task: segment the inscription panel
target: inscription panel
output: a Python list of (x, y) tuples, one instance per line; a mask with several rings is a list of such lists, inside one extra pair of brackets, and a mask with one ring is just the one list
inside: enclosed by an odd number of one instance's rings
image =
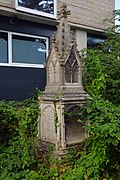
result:
[(54, 108), (51, 106), (47, 105), (43, 110), (42, 115), (42, 138), (43, 140), (48, 142), (55, 143), (56, 141), (56, 135), (54, 121)]

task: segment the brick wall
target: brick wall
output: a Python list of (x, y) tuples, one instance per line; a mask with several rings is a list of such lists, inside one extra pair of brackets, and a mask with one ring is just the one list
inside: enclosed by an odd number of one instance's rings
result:
[[(62, 3), (66, 3), (68, 7), (68, 8), (71, 12), (71, 16), (69, 17), (69, 21), (73, 23), (77, 26), (81, 25), (88, 27), (99, 29), (104, 29), (105, 26), (103, 22), (105, 19), (110, 17), (112, 12), (114, 9), (115, 4), (115, 0), (58, 0), (58, 10), (59, 10)], [(0, 0), (0, 6), (12, 8), (16, 7), (15, 6), (15, 0)]]
[(104, 29), (105, 25), (103, 21), (107, 18), (111, 18), (110, 17), (114, 9), (115, 5), (115, 0), (59, 0), (59, 5), (57, 6), (61, 7), (59, 6), (64, 2), (66, 3), (71, 12), (71, 15), (69, 19), (71, 22), (77, 25), (83, 25), (88, 26), (93, 28)]
[(15, 6), (15, 0), (0, 0), (0, 6), (12, 8), (16, 7)]

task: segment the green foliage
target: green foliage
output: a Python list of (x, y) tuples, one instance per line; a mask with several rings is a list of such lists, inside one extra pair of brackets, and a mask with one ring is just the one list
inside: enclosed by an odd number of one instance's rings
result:
[(0, 102), (0, 141), (1, 145), (0, 152), (1, 152), (0, 157), (0, 165), (1, 179), (21, 179), (21, 173), (22, 171), (26, 171), (29, 166), (32, 169), (34, 169), (36, 164), (36, 160), (35, 158), (36, 154), (37, 134), (37, 130), (38, 108), (38, 101), (35, 96), (28, 100), (21, 102), (3, 102), (5, 101)]
[(75, 165), (73, 169), (69, 170), (70, 172), (71, 173), (66, 172), (65, 174), (66, 180), (72, 174), (71, 180), (72, 179), (91, 179), (96, 180), (103, 179), (103, 178), (116, 180), (120, 178), (119, 174), (120, 156), (119, 154), (120, 150), (120, 111), (119, 107), (114, 106), (114, 105), (99, 98), (92, 100), (92, 102), (86, 106), (86, 110), (88, 114), (86, 119), (90, 122), (90, 126), (86, 127), (89, 133), (89, 137), (85, 142), (84, 149), (81, 154), (81, 157), (77, 160)]
[(84, 66), (83, 77), (84, 75), (83, 83), (86, 90), (89, 94), (89, 95), (93, 97), (94, 96), (100, 96), (102, 91), (105, 89), (105, 85), (106, 83), (105, 79), (105, 75), (103, 71), (102, 65), (100, 60), (99, 53), (97, 53), (97, 50), (94, 50), (94, 51), (91, 49), (87, 50), (83, 50), (83, 54), (87, 54), (88, 55), (83, 58), (84, 62)]
[(39, 154), (38, 143), (37, 131), (38, 127), (38, 121), (37, 121), (39, 113), (39, 104), (38, 97), (40, 93), (38, 89), (35, 94), (33, 94), (31, 98), (22, 102), (9, 102), (1, 101), (0, 104), (0, 145), (1, 143), (0, 150), (0, 179), (3, 180), (25, 180), (50, 179), (54, 176), (58, 174), (57, 171), (57, 167), (56, 167), (52, 169), (50, 163), (54, 163), (54, 158), (50, 159), (52, 152), (48, 150), (47, 154)]
[(114, 28), (114, 33), (110, 29), (107, 32), (107, 40), (103, 43), (99, 44), (94, 50), (89, 49), (87, 50), (83, 50), (83, 77), (84, 75), (83, 81), (85, 89), (91, 97), (91, 99), (84, 109), (81, 113), (87, 112), (86, 120), (91, 124), (86, 128), (89, 134), (89, 138), (86, 139), (84, 143), (84, 148), (81, 153), (80, 157), (75, 163), (73, 167), (68, 168), (64, 174), (64, 179), (79, 180), (120, 180), (120, 35), (118, 27), (116, 32)]
[[(86, 90), (92, 97), (98, 95), (96, 96), (100, 95), (103, 99), (111, 101), (113, 104), (118, 105), (120, 104), (120, 55), (120, 26), (116, 25), (116, 27), (112, 25), (112, 31), (109, 27), (106, 31), (106, 36), (107, 38), (105, 42), (98, 44), (98, 46), (93, 50), (89, 49), (87, 50), (83, 50), (84, 54), (86, 54), (85, 58), (83, 55), (84, 72), (83, 75), (84, 75), (84, 79), (83, 83)], [(115, 12), (115, 18), (116, 16), (119, 21), (120, 15), (120, 10), (116, 11)]]
[(105, 43), (101, 44), (101, 50), (98, 51), (98, 52), (101, 62), (104, 74), (105, 74), (106, 86), (105, 91), (103, 95), (105, 99), (107, 99), (113, 103), (119, 105), (120, 103), (120, 72), (119, 74), (120, 66), (120, 37), (119, 33), (116, 33), (108, 38), (108, 39)]

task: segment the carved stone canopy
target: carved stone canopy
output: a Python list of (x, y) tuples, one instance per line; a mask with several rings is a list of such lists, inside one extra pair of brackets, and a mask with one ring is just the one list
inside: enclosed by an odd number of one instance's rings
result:
[(73, 93), (74, 94), (85, 93), (83, 89), (82, 82), (82, 67), (81, 58), (77, 49), (77, 45), (74, 36), (73, 32), (70, 27), (67, 20), (67, 16), (70, 15), (70, 11), (67, 10), (67, 5), (62, 5), (60, 13), (59, 11), (60, 18), (60, 22), (57, 29), (52, 38), (52, 46), (48, 57), (46, 61), (47, 81), (46, 88), (44, 93), (47, 95), (48, 94), (59, 94), (57, 93), (69, 94)]

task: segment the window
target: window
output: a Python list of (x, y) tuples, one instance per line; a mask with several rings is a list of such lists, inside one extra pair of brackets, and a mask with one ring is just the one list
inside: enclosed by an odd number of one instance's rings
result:
[(52, 18), (56, 18), (56, 0), (16, 0), (16, 9), (19, 10), (34, 14), (35, 14), (48, 17)]
[(100, 43), (105, 41), (106, 37), (102, 35), (92, 34), (88, 33), (87, 36), (87, 48), (94, 48), (95, 47)]
[(8, 50), (7, 46), (8, 48), (8, 35), (6, 33), (2, 32), (0, 32), (0, 62), (3, 63), (7, 63), (8, 61), (7, 50)]
[(48, 54), (48, 38), (36, 36), (22, 34), (9, 32), (0, 32), (0, 65), (18, 66), (35, 67), (39, 67), (43, 68), (43, 65)]

